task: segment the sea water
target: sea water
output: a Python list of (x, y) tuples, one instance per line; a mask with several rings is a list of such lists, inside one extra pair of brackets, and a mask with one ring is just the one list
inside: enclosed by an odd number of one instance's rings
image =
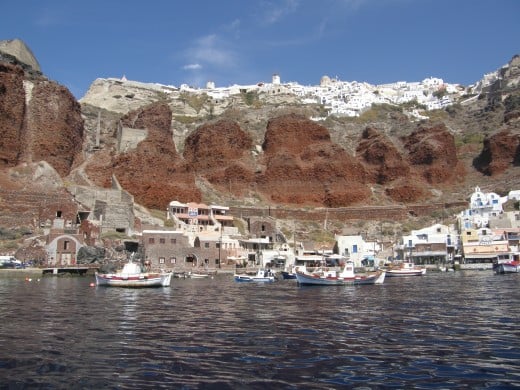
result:
[(388, 278), (383, 285), (353, 286), (319, 286), (299, 287), (295, 280), (280, 280), (273, 283), (236, 283), (229, 273), (206, 279), (172, 279), (172, 286), (165, 288), (134, 289), (107, 287), (92, 287), (93, 277), (45, 277), (38, 280), (0, 279), (0, 389), (37, 389), (235, 389), (436, 388), (443, 389), (466, 388), (510, 388), (520, 386), (520, 275), (495, 275), (490, 271), (463, 271), (446, 273), (428, 273), (423, 277)]

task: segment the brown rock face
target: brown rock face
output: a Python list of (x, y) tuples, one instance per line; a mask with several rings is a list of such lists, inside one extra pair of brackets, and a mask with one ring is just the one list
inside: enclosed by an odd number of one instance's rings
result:
[(45, 80), (35, 80), (31, 82), (32, 88), (26, 93), (24, 86), (24, 72), (20, 66), (0, 63), (0, 128), (2, 132), (2, 138), (0, 142), (0, 163), (6, 166), (14, 166), (21, 163), (45, 160), (61, 175), (65, 176), (70, 172), (75, 160), (80, 157), (81, 153), (83, 133), (83, 123), (80, 106), (66, 88)]
[(201, 201), (201, 194), (195, 184), (195, 177), (193, 173), (189, 172), (184, 162), (177, 152), (172, 139), (172, 133), (170, 127), (172, 113), (168, 106), (162, 103), (154, 103), (142, 109), (130, 113), (121, 119), (124, 127), (145, 128), (149, 131), (147, 138), (139, 143), (135, 149), (125, 153), (113, 155), (103, 152), (89, 162), (86, 170), (90, 178), (98, 184), (107, 187), (111, 184), (111, 175), (115, 175), (122, 187), (133, 195), (137, 202), (147, 207), (164, 210), (171, 200), (187, 201)]
[(449, 182), (463, 174), (459, 166), (456, 150), (454, 136), (449, 132), (444, 124), (441, 124), (429, 127), (421, 126), (409, 136), (404, 139), (404, 146), (409, 153), (408, 160), (415, 170), (419, 170), (426, 181), (431, 184), (437, 184)]
[(427, 198), (428, 193), (425, 191), (424, 187), (416, 184), (411, 183), (409, 184), (398, 184), (391, 187), (385, 189), (385, 194), (391, 199), (396, 202), (406, 203), (410, 203), (418, 201), (422, 199)]
[(479, 156), (474, 161), (474, 167), (484, 174), (490, 176), (500, 174), (513, 165), (520, 165), (520, 134), (515, 134), (508, 130), (504, 130), (485, 138), (483, 148)]
[(370, 192), (365, 185), (365, 171), (361, 164), (340, 147), (332, 143), (327, 129), (303, 117), (291, 114), (272, 119), (268, 123), (263, 146), (265, 157), (265, 171), (258, 179), (258, 190), (276, 203), (322, 205), (329, 207), (347, 206), (363, 200), (370, 196)]
[(51, 82), (43, 82), (35, 85), (27, 112), (27, 127), (31, 129), (27, 138), (29, 145), (30, 161), (46, 160), (63, 177), (69, 174), (75, 160), (81, 156), (83, 136), (83, 123), (80, 106), (68, 89)]
[(189, 168), (206, 179), (220, 191), (232, 193), (237, 196), (244, 196), (254, 181), (254, 173), (251, 162), (251, 150), (253, 142), (251, 136), (240, 128), (236, 122), (225, 119), (203, 125), (186, 138), (183, 156)]
[(368, 172), (370, 181), (379, 184), (384, 184), (395, 180), (401, 177), (406, 177), (410, 171), (410, 167), (392, 141), (382, 133), (374, 128), (368, 127), (363, 132), (359, 143), (356, 152), (363, 162)]
[(19, 155), (23, 149), (22, 140), (22, 129), (24, 117), (25, 103), (25, 94), (23, 86), (24, 74), (22, 68), (5, 63), (0, 63), (0, 165), (4, 167), (10, 166), (14, 166), (18, 163)]
[(200, 173), (217, 170), (223, 170), (229, 163), (241, 160), (250, 152), (252, 145), (252, 137), (243, 131), (237, 123), (229, 120), (221, 120), (213, 124), (209, 123), (200, 127), (186, 138), (183, 156), (190, 168)]

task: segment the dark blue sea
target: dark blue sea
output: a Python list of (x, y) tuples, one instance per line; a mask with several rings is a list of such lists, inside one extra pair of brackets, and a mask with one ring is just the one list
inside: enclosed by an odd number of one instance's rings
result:
[(495, 275), (490, 271), (461, 272), (430, 273), (422, 277), (386, 278), (384, 285), (298, 287), (295, 281), (279, 281), (269, 284), (236, 283), (231, 275), (218, 275), (212, 279), (173, 279), (171, 288), (131, 289), (90, 286), (94, 277), (46, 277), (39, 280), (0, 279), (0, 389), (338, 389), (409, 389), (503, 389), (520, 387), (520, 275)]

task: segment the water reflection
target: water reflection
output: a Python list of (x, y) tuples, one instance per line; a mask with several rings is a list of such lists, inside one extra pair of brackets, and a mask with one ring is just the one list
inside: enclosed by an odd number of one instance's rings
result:
[(91, 287), (89, 278), (44, 278), (38, 283), (19, 280), (0, 280), (0, 312), (5, 324), (1, 335), (0, 370), (3, 386), (9, 388), (39, 387), (44, 388), (288, 388), (387, 387), (406, 388), (507, 387), (520, 383), (520, 310), (518, 306), (520, 278), (515, 275), (498, 276), (483, 272), (457, 273), (431, 274), (424, 277), (388, 280), (382, 285), (350, 287), (298, 287), (292, 280), (260, 285), (235, 283), (230, 275), (207, 279), (175, 279), (169, 288), (139, 290)]

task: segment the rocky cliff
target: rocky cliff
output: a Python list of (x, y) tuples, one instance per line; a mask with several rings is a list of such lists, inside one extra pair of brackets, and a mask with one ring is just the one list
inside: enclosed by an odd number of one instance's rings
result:
[[(464, 100), (444, 110), (422, 113), (430, 118), (418, 122), (404, 114), (402, 107), (374, 107), (358, 118), (330, 118), (316, 122), (310, 118), (322, 115), (321, 106), (302, 106), (296, 97), (237, 95), (225, 101), (218, 101), (203, 94), (191, 94), (174, 89), (166, 92), (142, 83), (108, 80), (95, 80), (91, 95), (87, 94), (79, 105), (66, 88), (48, 80), (20, 61), (0, 61), (0, 168), (3, 187), (33, 191), (34, 164), (44, 160), (65, 182), (110, 188), (114, 179), (141, 204), (149, 208), (164, 210), (171, 200), (243, 205), (333, 207), (462, 201), (476, 184), (498, 192), (520, 188), (519, 161), (519, 57), (515, 56), (495, 83), (477, 96), (467, 96)], [(134, 148), (122, 149), (119, 144), (122, 129), (145, 129)], [(25, 181), (11, 170), (24, 164), (31, 169)]]

